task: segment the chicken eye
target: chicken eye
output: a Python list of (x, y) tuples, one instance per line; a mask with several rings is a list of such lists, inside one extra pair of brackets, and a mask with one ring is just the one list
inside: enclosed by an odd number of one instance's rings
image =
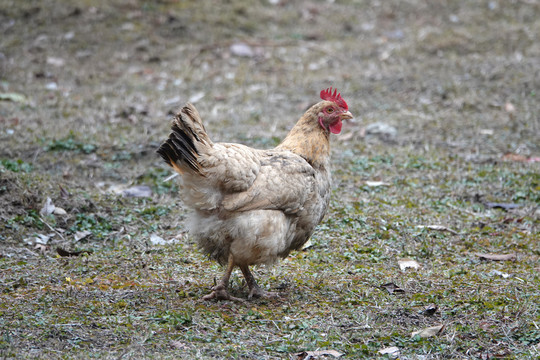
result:
[(327, 109), (328, 114), (329, 113), (333, 113), (334, 112), (334, 108), (330, 107), (328, 108)]

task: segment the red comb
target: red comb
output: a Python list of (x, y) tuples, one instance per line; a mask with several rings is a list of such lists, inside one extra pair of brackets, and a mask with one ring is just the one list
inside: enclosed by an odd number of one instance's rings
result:
[(336, 88), (332, 94), (332, 87), (329, 88), (321, 91), (320, 95), (321, 99), (335, 102), (337, 105), (346, 110), (348, 110), (348, 107), (345, 101), (341, 96), (339, 92), (338, 94)]

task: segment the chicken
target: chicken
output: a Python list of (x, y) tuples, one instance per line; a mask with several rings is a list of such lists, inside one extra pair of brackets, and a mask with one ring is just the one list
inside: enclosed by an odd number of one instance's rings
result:
[(329, 204), (331, 177), (329, 169), (330, 161), (330, 133), (339, 134), (342, 127), (342, 120), (353, 118), (346, 103), (338, 92), (329, 88), (321, 92), (321, 101), (309, 108), (281, 143), (275, 149), (261, 150), (234, 143), (213, 143), (209, 137), (198, 112), (192, 104), (186, 104), (174, 118), (170, 137), (159, 147), (158, 152), (168, 165), (180, 174), (180, 194), (184, 204), (192, 210), (188, 224), (190, 234), (197, 242), (200, 249), (211, 258), (226, 266), (226, 271), (220, 282), (202, 299), (241, 300), (230, 295), (227, 290), (231, 273), (237, 265), (243, 274), (249, 289), (248, 299), (255, 297), (274, 297), (279, 295), (261, 290), (249, 268), (250, 265), (274, 263), (278, 258), (284, 258), (293, 250), (301, 249), (325, 215)]

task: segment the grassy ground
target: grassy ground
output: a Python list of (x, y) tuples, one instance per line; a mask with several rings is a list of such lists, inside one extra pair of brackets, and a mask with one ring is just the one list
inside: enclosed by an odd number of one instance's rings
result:
[[(303, 351), (336, 350), (348, 359), (385, 358), (378, 351), (395, 345), (402, 359), (536, 359), (540, 353), (539, 203), (540, 109), (540, 4), (536, 1), (433, 2), (429, 1), (228, 1), (220, 4), (210, 1), (0, 1), (0, 312), (0, 356), (8, 358), (166, 358), (303, 359)], [(177, 196), (175, 181), (162, 182), (171, 174), (154, 152), (168, 133), (170, 115), (187, 100), (195, 102), (213, 139), (267, 148), (277, 144), (322, 88), (337, 86), (357, 117), (333, 141), (334, 190), (329, 213), (311, 240), (312, 246), (271, 267), (254, 269), (262, 286), (281, 293), (282, 300), (256, 300), (247, 304), (201, 301), (223, 269), (202, 256), (184, 232), (185, 210)], [(150, 197), (123, 197), (118, 192), (133, 185), (147, 185), (153, 191)], [(234, 273), (231, 285), (235, 296), (247, 296), (240, 273)], [(39, 214), (48, 197), (67, 214)], [(482, 260), (477, 254), (514, 254), (513, 261)], [(443, 324), (440, 333), (426, 339), (412, 332)], [(376, 122), (394, 127), (395, 133), (373, 134)], [(420, 268), (399, 269), (401, 259), (415, 259)], [(389, 291), (380, 286), (391, 282), (404, 291)], [(35, 242), (38, 234), (49, 237), (44, 246)], [(168, 242), (164, 245), (155, 244), (156, 235)], [(437, 311), (424, 311), (432, 303)]]

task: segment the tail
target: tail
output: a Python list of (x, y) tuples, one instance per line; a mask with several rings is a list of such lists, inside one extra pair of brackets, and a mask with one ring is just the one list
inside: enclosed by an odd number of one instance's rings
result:
[(199, 114), (195, 107), (188, 102), (175, 117), (172, 126), (172, 131), (167, 140), (161, 145), (157, 151), (167, 164), (172, 167), (178, 172), (182, 174), (186, 170), (202, 175), (201, 170), (201, 165), (198, 160), (198, 157), (204, 149), (213, 145), (207, 134)]

